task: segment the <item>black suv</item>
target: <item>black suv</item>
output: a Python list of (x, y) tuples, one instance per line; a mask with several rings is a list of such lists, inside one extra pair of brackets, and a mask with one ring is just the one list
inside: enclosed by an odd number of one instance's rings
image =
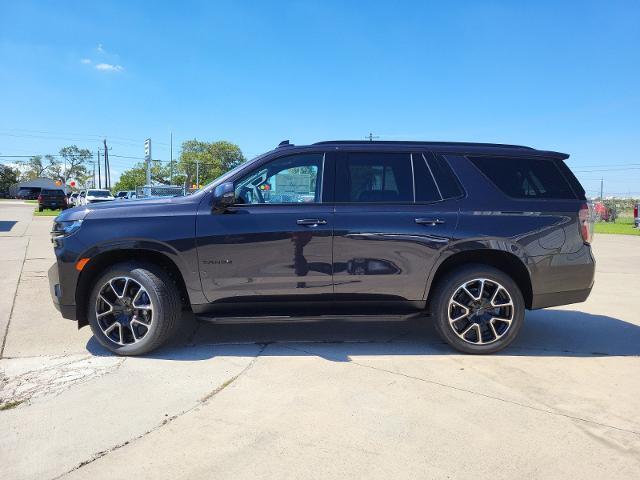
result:
[(48, 271), (53, 299), (64, 317), (77, 320), (79, 326), (90, 325), (99, 343), (121, 355), (141, 354), (157, 348), (173, 334), (184, 309), (191, 309), (198, 317), (243, 321), (254, 319), (349, 318), (378, 315), (405, 318), (430, 314), (442, 338), (455, 348), (468, 353), (493, 353), (512, 343), (523, 323), (525, 310), (585, 301), (593, 285), (595, 265), (590, 246), (592, 232), (585, 192), (564, 162), (569, 155), (512, 145), (463, 143), (330, 141), (297, 147), (283, 141), (277, 148), (230, 171), (193, 195), (123, 203), (113, 202), (70, 209), (57, 216), (52, 234), (57, 263)]
[(65, 210), (68, 206), (68, 202), (67, 197), (64, 191), (60, 189), (42, 189), (40, 193), (37, 198), (38, 202), (38, 209), (40, 213), (45, 209), (60, 209)]

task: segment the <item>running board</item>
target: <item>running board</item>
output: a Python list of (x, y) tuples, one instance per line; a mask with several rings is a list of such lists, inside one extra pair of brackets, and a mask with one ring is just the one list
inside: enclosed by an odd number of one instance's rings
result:
[(318, 322), (334, 321), (335, 322), (378, 322), (405, 321), (417, 318), (426, 317), (425, 313), (420, 312), (416, 313), (399, 315), (354, 315), (350, 314), (340, 315), (324, 315), (308, 316), (302, 315), (298, 316), (276, 315), (250, 316), (245, 316), (197, 315), (196, 318), (203, 321), (222, 324), (239, 323), (295, 323)]

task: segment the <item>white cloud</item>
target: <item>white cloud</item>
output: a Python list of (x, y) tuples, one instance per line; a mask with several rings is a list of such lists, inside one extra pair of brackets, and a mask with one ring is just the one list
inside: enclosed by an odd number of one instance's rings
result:
[(82, 58), (84, 59), (81, 59), (81, 63), (87, 65), (92, 63), (91, 59), (86, 58)]
[(99, 43), (96, 48), (96, 51), (99, 53), (105, 53), (105, 51), (102, 44), (100, 43)]
[(115, 72), (119, 72), (123, 70), (124, 69), (121, 65), (117, 65), (106, 63), (100, 63), (95, 65), (95, 69), (102, 71)]

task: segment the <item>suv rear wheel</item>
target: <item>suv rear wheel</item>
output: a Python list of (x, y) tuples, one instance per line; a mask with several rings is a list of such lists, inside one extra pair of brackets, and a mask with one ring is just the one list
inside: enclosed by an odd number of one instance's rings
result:
[(95, 282), (89, 302), (88, 317), (90, 326), (95, 337), (104, 347), (119, 355), (139, 355), (152, 351), (167, 341), (174, 332), (181, 314), (181, 303), (177, 287), (164, 270), (156, 265), (136, 262), (117, 264), (107, 269)]
[(436, 329), (442, 338), (454, 348), (465, 353), (484, 354), (497, 352), (508, 346), (516, 337), (523, 323), (525, 310), (524, 301), (521, 291), (511, 277), (501, 271), (486, 265), (470, 265), (452, 271), (438, 282), (432, 300)]

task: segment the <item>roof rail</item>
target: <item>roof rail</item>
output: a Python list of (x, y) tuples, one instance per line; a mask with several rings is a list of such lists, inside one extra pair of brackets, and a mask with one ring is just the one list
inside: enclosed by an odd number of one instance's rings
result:
[(424, 145), (439, 146), (452, 146), (475, 147), (486, 147), (505, 148), (520, 149), (535, 150), (535, 148), (519, 145), (488, 143), (460, 142), (430, 141), (382, 141), (376, 140), (372, 141), (368, 140), (335, 140), (331, 141), (323, 141), (314, 143), (313, 145), (334, 144), (362, 144), (366, 145), (377, 144), (400, 145), (413, 145), (420, 146)]

